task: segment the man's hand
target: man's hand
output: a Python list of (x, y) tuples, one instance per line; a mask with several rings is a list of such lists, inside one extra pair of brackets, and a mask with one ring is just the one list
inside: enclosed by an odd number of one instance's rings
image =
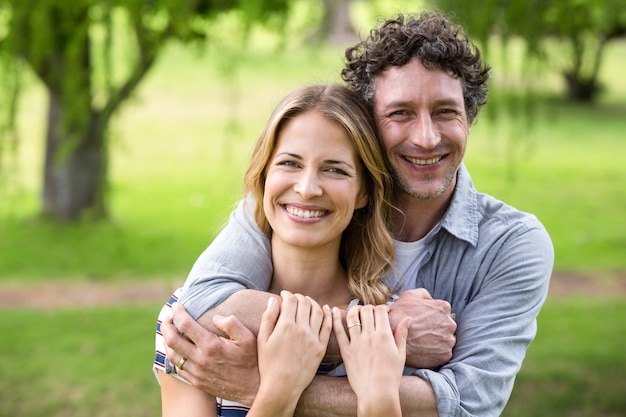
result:
[(183, 357), (187, 359), (184, 363), (183, 370), (178, 370), (178, 374), (200, 389), (215, 396), (242, 403), (247, 405), (251, 405), (258, 390), (260, 380), (257, 363), (257, 347), (255, 335), (233, 316), (226, 317), (216, 316), (212, 320), (218, 329), (226, 334), (228, 338), (218, 336), (200, 325), (183, 308), (177, 302), (173, 307), (173, 318), (184, 335), (180, 334), (174, 326), (171, 319), (164, 321), (160, 327), (165, 341), (167, 358), (176, 365)]
[(435, 368), (448, 362), (452, 356), (452, 349), (455, 345), (456, 339), (454, 334), (456, 330), (456, 323), (451, 316), (451, 307), (448, 302), (441, 300), (434, 300), (426, 290), (422, 288), (403, 292), (399, 298), (392, 305), (389, 312), (389, 318), (392, 328), (395, 329), (398, 323), (405, 317), (411, 317), (411, 322), (407, 342), (407, 365), (416, 368)]

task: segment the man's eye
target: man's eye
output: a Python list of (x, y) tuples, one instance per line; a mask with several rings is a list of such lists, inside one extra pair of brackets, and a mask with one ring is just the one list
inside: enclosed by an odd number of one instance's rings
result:
[(458, 112), (456, 109), (446, 108), (445, 109), (441, 109), (438, 113), (446, 117), (455, 116), (459, 113)]

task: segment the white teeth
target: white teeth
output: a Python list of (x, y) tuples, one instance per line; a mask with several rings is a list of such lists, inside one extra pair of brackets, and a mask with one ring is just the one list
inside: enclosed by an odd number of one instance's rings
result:
[(434, 164), (438, 162), (442, 159), (442, 157), (438, 157), (429, 159), (417, 159), (409, 157), (406, 157), (407, 160), (412, 163), (418, 165), (429, 165)]
[(323, 216), (326, 212), (324, 211), (314, 211), (299, 209), (292, 206), (286, 206), (286, 210), (292, 215), (299, 217), (306, 218), (318, 218)]

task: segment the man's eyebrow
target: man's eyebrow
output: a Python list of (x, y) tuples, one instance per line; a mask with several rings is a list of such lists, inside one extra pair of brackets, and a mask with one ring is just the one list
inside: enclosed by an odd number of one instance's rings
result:
[[(439, 99), (432, 102), (437, 106), (450, 105), (464, 107), (464, 101), (462, 97), (460, 99), (453, 97), (447, 97)], [(393, 100), (383, 104), (381, 106), (382, 109), (397, 108), (410, 107), (415, 103), (411, 100)]]

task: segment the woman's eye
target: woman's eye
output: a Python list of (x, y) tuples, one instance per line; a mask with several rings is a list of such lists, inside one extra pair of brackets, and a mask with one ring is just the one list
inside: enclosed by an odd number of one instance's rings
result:
[(344, 176), (348, 176), (348, 173), (345, 171), (339, 168), (335, 167), (331, 167), (327, 169), (327, 172)]
[(281, 161), (276, 164), (280, 166), (293, 167), (298, 167), (298, 164), (295, 162), (290, 160), (286, 160), (285, 161)]

